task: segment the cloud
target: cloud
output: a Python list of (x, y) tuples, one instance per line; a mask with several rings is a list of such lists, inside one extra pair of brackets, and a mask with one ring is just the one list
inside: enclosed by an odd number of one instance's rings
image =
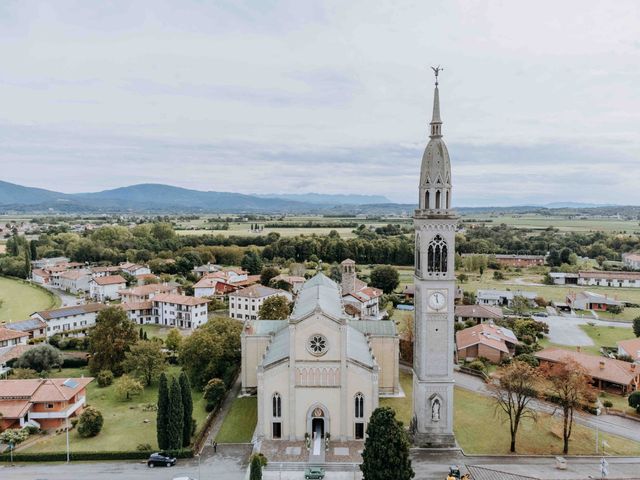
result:
[(456, 204), (523, 203), (568, 200), (627, 203), (640, 201), (631, 173), (640, 155), (640, 110), (637, 27), (640, 22), (640, 5), (632, 0), (609, 3), (592, 1), (488, 2), (366, 2), (228, 1), (175, 3), (158, 1), (89, 5), (81, 1), (39, 2), (7, 2), (0, 4), (0, 162), (2, 179), (68, 191), (84, 191), (150, 181), (193, 187), (245, 192), (300, 191), (379, 193), (398, 201), (414, 201), (421, 153), (426, 143), (432, 96), (431, 64), (442, 63), (441, 96), (445, 138), (452, 156)]

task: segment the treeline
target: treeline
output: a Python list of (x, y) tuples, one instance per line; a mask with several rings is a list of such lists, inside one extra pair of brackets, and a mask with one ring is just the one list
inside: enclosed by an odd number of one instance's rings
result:
[(354, 228), (358, 227), (358, 223), (354, 222), (326, 222), (309, 221), (305, 222), (290, 222), (282, 223), (278, 222), (266, 223), (264, 226), (267, 228)]

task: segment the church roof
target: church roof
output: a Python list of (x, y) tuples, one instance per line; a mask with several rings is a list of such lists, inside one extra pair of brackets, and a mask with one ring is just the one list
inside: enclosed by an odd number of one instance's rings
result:
[(384, 335), (395, 336), (397, 332), (395, 322), (388, 320), (353, 320), (348, 322), (349, 326), (354, 328), (366, 335)]
[(298, 294), (291, 317), (292, 321), (300, 320), (318, 309), (330, 317), (337, 319), (345, 317), (344, 309), (342, 304), (339, 286), (333, 281), (322, 273), (318, 273), (311, 279), (305, 282)]
[(276, 333), (287, 326), (288, 322), (287, 320), (249, 320), (247, 322), (250, 328), (251, 334), (256, 335), (267, 335)]
[(366, 338), (362, 332), (351, 326), (347, 326), (347, 357), (369, 367), (373, 367), (375, 363), (370, 347)]
[(262, 363), (265, 367), (281, 360), (289, 357), (289, 338), (290, 336), (288, 328), (283, 328), (275, 334), (266, 351)]

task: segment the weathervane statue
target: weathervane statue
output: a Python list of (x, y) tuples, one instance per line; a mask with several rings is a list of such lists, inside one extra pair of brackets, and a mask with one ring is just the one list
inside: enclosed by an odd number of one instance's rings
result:
[(435, 85), (437, 86), (438, 84), (438, 80), (439, 72), (444, 70), (443, 69), (439, 64), (437, 67), (435, 67), (431, 66), (430, 68), (434, 71), (436, 79)]

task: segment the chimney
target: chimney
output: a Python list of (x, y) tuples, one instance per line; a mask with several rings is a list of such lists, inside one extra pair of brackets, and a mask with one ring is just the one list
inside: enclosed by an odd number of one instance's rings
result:
[(604, 370), (605, 366), (605, 364), (604, 360), (602, 360), (599, 362), (599, 366), (600, 370)]
[(630, 367), (631, 372), (635, 372), (636, 368), (636, 364), (631, 362)]

